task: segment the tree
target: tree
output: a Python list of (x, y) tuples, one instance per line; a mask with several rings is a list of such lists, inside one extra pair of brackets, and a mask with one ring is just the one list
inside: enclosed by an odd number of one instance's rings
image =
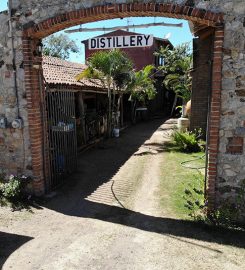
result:
[(69, 59), (70, 53), (77, 53), (80, 51), (79, 48), (74, 41), (70, 39), (67, 35), (61, 34), (59, 35), (52, 35), (44, 39), (44, 43), (43, 54), (49, 56), (57, 57), (65, 60), (68, 59)]
[[(127, 57), (125, 53), (119, 50), (112, 50), (110, 51), (99, 51), (93, 54), (88, 60), (88, 68), (76, 77), (77, 80), (80, 80), (84, 78), (96, 79), (100, 80), (101, 84), (108, 90), (108, 102), (109, 106), (108, 111), (108, 136), (111, 136), (112, 124), (117, 125), (119, 121), (117, 116), (120, 108), (120, 102), (124, 91), (126, 91), (127, 85), (131, 77), (130, 73), (131, 73), (133, 69), (133, 65), (131, 60)], [(112, 118), (113, 112), (116, 117), (116, 123), (112, 122)], [(118, 102), (116, 107), (116, 95), (119, 95)]]
[(166, 48), (161, 48), (159, 52), (155, 54), (159, 56), (164, 58), (164, 66), (158, 68), (166, 75), (164, 80), (164, 84), (168, 90), (173, 90), (178, 97), (182, 98), (184, 105), (191, 97), (191, 93), (192, 79), (190, 75), (190, 71), (192, 66), (192, 55), (190, 51), (189, 44), (185, 43), (174, 48), (175, 49), (171, 49), (167, 46)]

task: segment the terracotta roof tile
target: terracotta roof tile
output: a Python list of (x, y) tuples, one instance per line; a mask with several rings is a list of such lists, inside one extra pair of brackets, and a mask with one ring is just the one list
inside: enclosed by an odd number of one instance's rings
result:
[(86, 87), (93, 88), (100, 88), (102, 91), (102, 87), (100, 81), (96, 80), (92, 80), (84, 79), (80, 81), (76, 81), (75, 76), (82, 72), (82, 71), (88, 67), (84, 64), (82, 64), (71, 62), (54, 57), (47, 56), (43, 56), (43, 62), (42, 64), (44, 77), (47, 83), (50, 84), (63, 84), (73, 86), (81, 86), (84, 90)]

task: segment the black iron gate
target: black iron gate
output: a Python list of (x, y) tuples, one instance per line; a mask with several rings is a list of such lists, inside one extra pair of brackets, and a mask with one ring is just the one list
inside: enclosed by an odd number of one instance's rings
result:
[(46, 92), (47, 124), (48, 130), (49, 166), (49, 187), (46, 188), (49, 190), (53, 190), (63, 183), (68, 176), (76, 170), (77, 164), (77, 142), (76, 129), (75, 106), (75, 92), (69, 91), (59, 90), (55, 91), (47, 89)]

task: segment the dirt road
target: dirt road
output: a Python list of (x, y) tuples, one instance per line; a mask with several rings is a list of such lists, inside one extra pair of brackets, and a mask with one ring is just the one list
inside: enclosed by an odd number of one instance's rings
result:
[(161, 120), (155, 120), (140, 124), (125, 131), (120, 138), (101, 143), (97, 147), (82, 154), (79, 160), (79, 171), (62, 190), (58, 192), (54, 198), (50, 199), (39, 209), (35, 209), (33, 214), (25, 212), (17, 213), (12, 213), (7, 209), (0, 209), (0, 267), (5, 270), (9, 269), (32, 270), (41, 269), (54, 270), (87, 269), (120, 270), (133, 269), (138, 270), (145, 269), (149, 270), (162, 269), (166, 270), (185, 269), (223, 269), (245, 269), (245, 237), (243, 232), (236, 232), (213, 230), (196, 225), (188, 221), (179, 220), (164, 213), (164, 209), (159, 208), (157, 193), (160, 180), (161, 162), (164, 158), (164, 149), (161, 145), (166, 138), (166, 134), (174, 123), (171, 119), (163, 124)]

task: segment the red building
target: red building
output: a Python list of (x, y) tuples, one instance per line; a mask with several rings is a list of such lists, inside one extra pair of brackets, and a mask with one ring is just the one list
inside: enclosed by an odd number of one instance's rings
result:
[(154, 37), (151, 35), (146, 35), (122, 30), (118, 30), (112, 32), (89, 39), (82, 42), (85, 46), (85, 59), (87, 59), (94, 53), (99, 50), (107, 50), (111, 49), (116, 48), (123, 50), (133, 62), (136, 70), (140, 70), (146, 66), (152, 64), (157, 66), (160, 64), (161, 66), (161, 60), (154, 56), (154, 52), (159, 50), (160, 47), (164, 47), (169, 46), (172, 48), (173, 46), (169, 40)]

